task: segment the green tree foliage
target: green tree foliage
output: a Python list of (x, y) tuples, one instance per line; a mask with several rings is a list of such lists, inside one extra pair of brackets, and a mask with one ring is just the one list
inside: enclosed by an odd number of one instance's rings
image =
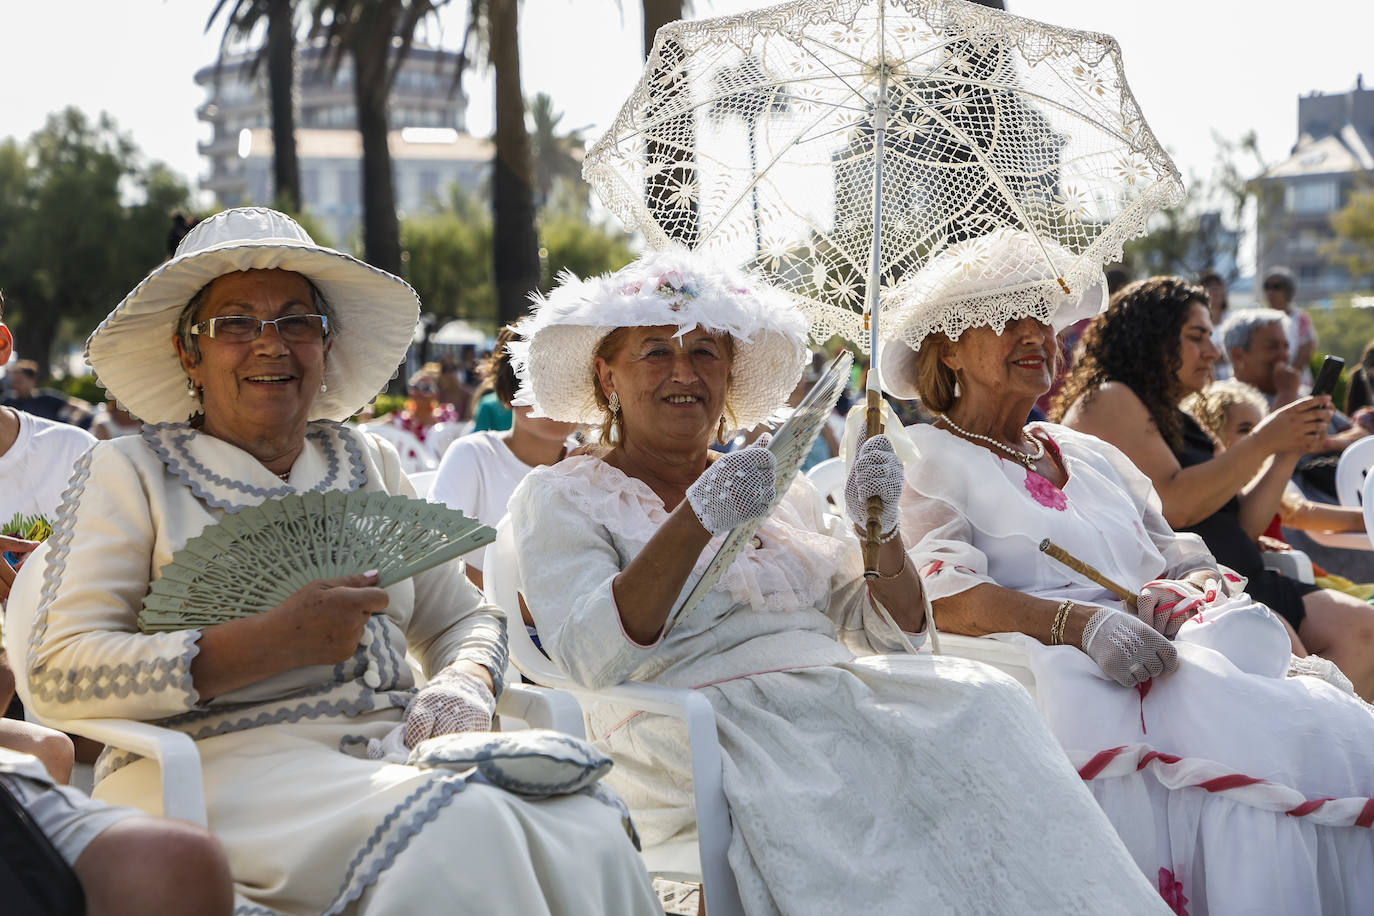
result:
[(1331, 216), (1331, 224), (1337, 235), (1337, 242), (1323, 248), (1323, 253), (1334, 262), (1344, 265), (1353, 277), (1374, 281), (1374, 187), (1353, 192), (1344, 208)]
[[(1247, 182), (1246, 173), (1263, 172), (1264, 164), (1259, 155), (1257, 136), (1251, 132), (1236, 142), (1213, 134), (1217, 155), (1212, 173), (1206, 177), (1192, 176), (1187, 183), (1189, 191), (1186, 201), (1179, 206), (1162, 210), (1152, 219), (1149, 233), (1126, 244), (1123, 266), (1132, 278), (1160, 275), (1176, 275), (1192, 279), (1212, 268), (1229, 274), (1223, 278), (1229, 283), (1237, 279), (1236, 262), (1240, 236), (1234, 230), (1243, 223), (1248, 200), (1260, 190)], [(1267, 212), (1269, 202), (1262, 197), (1259, 202), (1262, 212)]]
[(401, 234), (408, 279), (419, 294), (424, 310), (444, 318), (463, 318), (488, 327), (497, 325), (496, 297), (491, 258), (492, 230), (490, 217), (480, 205), (455, 193), (453, 202), (444, 210), (407, 219), (402, 225)]
[(104, 114), (93, 123), (77, 109), (70, 108), (50, 116), (46, 126), (23, 144), (10, 140), (0, 145), (0, 284), (6, 295), (6, 321), (15, 328), (20, 351), (38, 361), (45, 377), (55, 344), (84, 339), (107, 312), (164, 256), (170, 212), (186, 205), (187, 187), (160, 163), (144, 164), (133, 142)]
[(543, 287), (545, 291), (552, 288), (559, 273), (568, 269), (581, 278), (620, 269), (635, 257), (630, 248), (628, 235), (601, 224), (589, 224), (581, 214), (565, 209), (547, 215), (541, 225), (542, 251), (546, 265)]
[(532, 128), (531, 135), (537, 206), (541, 209), (547, 208), (554, 199), (556, 186), (570, 194), (584, 209), (588, 206), (589, 187), (581, 178), (581, 158), (585, 142), (581, 128), (562, 134), (557, 131), (564, 114), (556, 111), (550, 96), (540, 92), (528, 106)]

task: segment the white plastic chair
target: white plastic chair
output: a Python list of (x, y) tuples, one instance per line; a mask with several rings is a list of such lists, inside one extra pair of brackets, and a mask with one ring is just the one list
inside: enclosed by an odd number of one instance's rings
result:
[(1264, 568), (1272, 570), (1290, 578), (1306, 584), (1314, 584), (1314, 573), (1310, 557), (1303, 551), (1294, 549), (1287, 551), (1265, 551), (1262, 556)]
[[(42, 586), (46, 544), (33, 552), (15, 579), (8, 604), (3, 634), (15, 676), (16, 690), (31, 721), (69, 734), (82, 736), (156, 760), (161, 770), (162, 814), (206, 826), (207, 819), (200, 760), (195, 743), (187, 734), (148, 722), (111, 718), (87, 718), (65, 719), (36, 714), (28, 685), (27, 649)], [(572, 696), (559, 691), (517, 683), (508, 683), (496, 707), (504, 731), (507, 723), (517, 721), (532, 727), (555, 729), (581, 738), (585, 736), (580, 705)]]
[(648, 871), (659, 874), (687, 874), (701, 877), (706, 912), (712, 916), (743, 916), (743, 907), (727, 856), (731, 833), (729, 813), (723, 790), (722, 767), (714, 711), (704, 696), (692, 690), (630, 681), (608, 688), (590, 691), (568, 677), (536, 647), (520, 622), (520, 572), (509, 516), (497, 525), (497, 540), (488, 547), (483, 572), (487, 600), (505, 609), (513, 624), (509, 629), (510, 654), (515, 667), (536, 683), (564, 691), (586, 702), (610, 702), (618, 706), (677, 718), (687, 724), (698, 835), (695, 851), (672, 843), (645, 849), (642, 854)]
[(844, 489), (846, 473), (842, 457), (837, 456), (818, 463), (807, 472), (808, 479), (819, 493), (825, 504), (822, 508), (827, 512), (843, 516), (845, 512), (844, 503)]
[(437, 474), (437, 470), (430, 470), (407, 473), (408, 478), (415, 490), (418, 497), (422, 499), (428, 498), (429, 493), (432, 489), (435, 478)]
[(1370, 469), (1374, 464), (1374, 435), (1356, 441), (1347, 447), (1340, 456), (1335, 473), (1336, 493), (1341, 505), (1359, 507), (1361, 503), (1364, 484)]
[(363, 424), (358, 428), (376, 437), (388, 441), (397, 449), (402, 461), (402, 469), (406, 474), (436, 470), (438, 463), (438, 458), (430, 448), (413, 434), (383, 420)]

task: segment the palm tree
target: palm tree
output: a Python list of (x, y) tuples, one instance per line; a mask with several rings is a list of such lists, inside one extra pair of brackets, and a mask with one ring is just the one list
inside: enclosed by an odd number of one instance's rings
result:
[(538, 288), (541, 275), (534, 195), (533, 164), (530, 139), (525, 122), (525, 105), (521, 82), (518, 37), (518, 0), (469, 0), (469, 20), (462, 57), (471, 64), (469, 53), (485, 48), (486, 65), (495, 71), (495, 119), (492, 194), (494, 274), (498, 293), (498, 317), (503, 324), (516, 320), (528, 310), (528, 294)]
[(232, 39), (245, 40), (265, 18), (267, 26), (266, 40), (250, 64), (249, 77), (253, 77), (264, 60), (267, 64), (273, 149), (274, 192), (278, 203), (293, 212), (299, 212), (301, 206), (300, 173), (295, 134), (294, 89), (295, 13), (293, 0), (217, 0), (206, 24), (207, 32), (223, 12), (228, 14), (218, 54), (216, 80)]
[(377, 267), (399, 275), (402, 267), (399, 223), (396, 213), (394, 179), (388, 140), (389, 128), (387, 106), (393, 84), (412, 46), (418, 27), (449, 0), (313, 0), (311, 35), (324, 38), (326, 45), (326, 65), (335, 73), (346, 54), (352, 62), (354, 98), (358, 128), (362, 141), (363, 248), (365, 260)]
[(581, 179), (580, 151), (586, 145), (581, 132), (587, 128), (579, 128), (562, 135), (558, 134), (558, 126), (565, 115), (554, 110), (552, 98), (544, 93), (539, 93), (528, 107), (533, 128), (532, 141), (537, 206), (542, 209), (549, 205), (555, 183), (561, 180), (573, 191), (573, 198), (582, 209), (586, 208), (588, 200), (588, 187)]

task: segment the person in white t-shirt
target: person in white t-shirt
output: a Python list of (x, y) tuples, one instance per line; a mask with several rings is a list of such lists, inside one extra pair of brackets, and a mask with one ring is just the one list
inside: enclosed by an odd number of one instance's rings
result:
[[(508, 346), (514, 335), (512, 327), (502, 329), (492, 354), (482, 368), (501, 404), (512, 409), (513, 423), (511, 429), (503, 431), (480, 431), (458, 438), (445, 451), (434, 480), (429, 499), (447, 505), (494, 527), (506, 513), (509, 497), (526, 474), (536, 466), (554, 464), (567, 454), (567, 439), (576, 428), (576, 424), (529, 416), (533, 408), (512, 404), (518, 384)], [(467, 576), (479, 588), (483, 586), (482, 572), (483, 550), (465, 557)]]

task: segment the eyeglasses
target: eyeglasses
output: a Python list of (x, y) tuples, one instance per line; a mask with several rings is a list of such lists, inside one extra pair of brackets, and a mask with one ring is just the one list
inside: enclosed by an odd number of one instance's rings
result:
[(281, 339), (289, 342), (304, 343), (319, 341), (328, 333), (327, 317), (321, 314), (285, 315), (274, 320), (264, 320), (253, 316), (235, 315), (215, 317), (194, 325), (189, 329), (192, 335), (206, 335), (211, 338), (231, 342), (250, 342), (261, 336), (266, 325), (273, 325)]

